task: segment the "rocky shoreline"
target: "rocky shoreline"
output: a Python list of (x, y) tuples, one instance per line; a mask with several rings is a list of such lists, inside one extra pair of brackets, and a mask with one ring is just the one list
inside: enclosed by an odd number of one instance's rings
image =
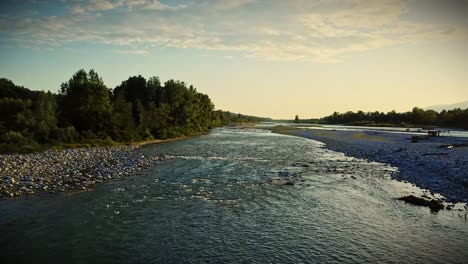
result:
[(5, 155), (0, 155), (0, 198), (4, 199), (44, 192), (56, 193), (74, 190), (83, 191), (93, 188), (95, 184), (117, 178), (122, 177), (152, 165), (161, 160), (166, 159), (163, 157), (154, 157), (146, 156), (138, 152), (138, 146), (115, 146), (111, 147), (105, 147), (83, 148), (56, 150), (51, 149), (40, 153)]
[(393, 176), (398, 180), (413, 183), (419, 187), (441, 194), (445, 197), (446, 202), (468, 202), (468, 138), (444, 137), (434, 137), (424, 138), (416, 143), (411, 143), (411, 133), (395, 133), (380, 131), (351, 131), (343, 130), (301, 129), (290, 128), (278, 132), (281, 133), (303, 137), (320, 141), (326, 144), (328, 149), (345, 153), (346, 155), (392, 165), (399, 169), (399, 173)]

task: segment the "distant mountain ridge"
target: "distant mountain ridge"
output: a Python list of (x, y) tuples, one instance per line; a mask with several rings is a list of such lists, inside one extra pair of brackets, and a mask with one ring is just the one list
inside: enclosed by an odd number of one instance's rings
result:
[(425, 108), (425, 110), (429, 110), (430, 109), (439, 112), (445, 109), (446, 110), (451, 110), (457, 108), (464, 109), (468, 108), (468, 100), (465, 100), (465, 101), (453, 104), (437, 105), (429, 106)]

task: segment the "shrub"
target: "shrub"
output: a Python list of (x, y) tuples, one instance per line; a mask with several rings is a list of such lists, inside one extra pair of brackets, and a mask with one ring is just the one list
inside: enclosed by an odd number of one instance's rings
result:
[(0, 138), (2, 142), (4, 142), (8, 144), (19, 144), (25, 141), (25, 139), (21, 133), (20, 132), (12, 131), (8, 131), (3, 134), (2, 134)]
[(53, 139), (59, 142), (71, 143), (75, 142), (79, 139), (80, 135), (73, 126), (68, 126), (70, 127), (62, 128), (56, 128), (51, 131), (49, 135), (49, 138)]

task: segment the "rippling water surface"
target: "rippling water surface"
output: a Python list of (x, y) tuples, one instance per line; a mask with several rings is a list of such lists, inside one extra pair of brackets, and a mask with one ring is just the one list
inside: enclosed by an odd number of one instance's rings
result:
[(66, 263), (70, 262), (105, 263), (234, 262), (317, 263), (329, 262), (344, 263), (467, 263), (468, 225), (464, 217), (465, 212), (443, 211), (437, 215), (429, 213), (429, 209), (409, 206), (393, 198), (419, 190), (390, 179), (391, 173), (395, 173), (395, 168), (352, 158), (324, 149), (321, 143), (305, 139), (273, 134), (263, 130), (247, 129), (218, 129), (205, 136), (189, 140), (144, 147), (141, 151), (149, 155), (167, 155), (170, 159), (144, 171), (115, 182), (100, 185), (95, 190), (70, 196), (63, 195), (43, 195), (37, 198), (0, 202), (0, 246), (2, 259), (30, 262)]

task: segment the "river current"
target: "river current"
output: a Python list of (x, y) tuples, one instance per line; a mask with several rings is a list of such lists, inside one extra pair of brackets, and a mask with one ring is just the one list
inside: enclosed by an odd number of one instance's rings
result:
[(169, 159), (120, 180), (99, 185), (94, 190), (73, 195), (59, 194), (5, 201), (0, 201), (0, 257), (1, 263), (25, 262), (46, 263), (316, 263), (468, 263), (468, 224), (463, 211), (442, 211), (437, 214), (430, 213), (428, 208), (408, 205), (394, 198), (421, 191), (409, 185), (390, 179), (391, 173), (398, 173), (396, 168), (350, 157), (325, 149), (322, 143), (306, 139), (275, 134), (259, 129), (235, 129), (221, 128), (213, 130), (207, 135), (192, 139), (148, 146), (138, 150), (147, 155), (165, 155)]

